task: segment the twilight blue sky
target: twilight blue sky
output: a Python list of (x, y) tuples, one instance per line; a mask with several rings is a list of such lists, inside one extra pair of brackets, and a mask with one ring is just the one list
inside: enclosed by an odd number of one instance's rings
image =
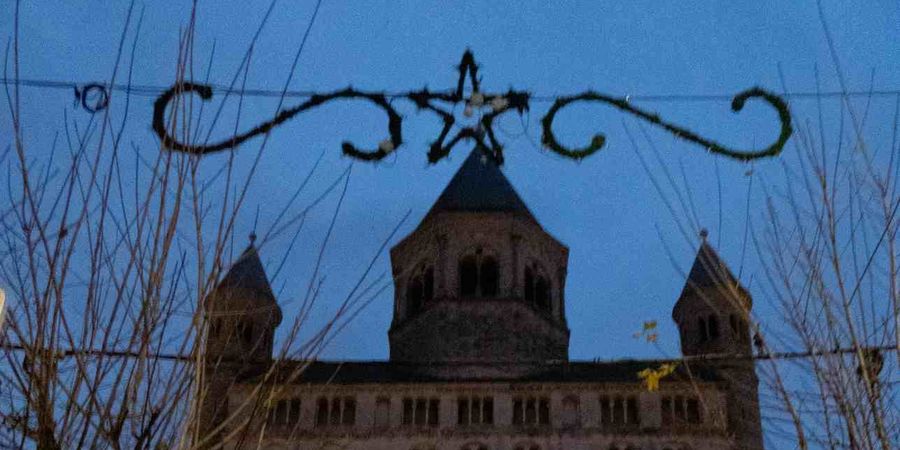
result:
[[(575, 93), (590, 88), (617, 95), (689, 94), (733, 94), (756, 84), (780, 92), (779, 63), (790, 91), (814, 91), (817, 67), (823, 91), (840, 88), (814, 1), (668, 2), (345, 1), (325, 0), (289, 88), (327, 91), (352, 85), (361, 89), (398, 91), (423, 87), (451, 88), (456, 79), (455, 66), (466, 47), (475, 51), (485, 92), (517, 88), (541, 95)], [(653, 357), (678, 354), (677, 336), (669, 316), (696, 248), (695, 228), (686, 240), (674, 219), (687, 223), (684, 212), (669, 213), (628, 141), (623, 122), (638, 136), (641, 152), (671, 198), (671, 188), (634, 120), (601, 106), (571, 108), (557, 118), (557, 133), (565, 143), (580, 145), (600, 130), (608, 135), (607, 149), (578, 164), (539, 149), (539, 122), (550, 103), (533, 100), (531, 115), (506, 114), (497, 127), (507, 149), (505, 173), (546, 229), (570, 247), (567, 305), (573, 358)], [(436, 118), (399, 101), (394, 104), (404, 115), (404, 146), (381, 164), (355, 163), (349, 191), (324, 262), (326, 290), (314, 320), (322, 321), (342, 298), (386, 234), (408, 209), (412, 214), (400, 234), (407, 234), (420, 220), (469, 151), (467, 146), (457, 147), (450, 159), (429, 167), (424, 153), (440, 127)], [(261, 228), (272, 221), (319, 154), (325, 154), (313, 185), (300, 201), (307, 203), (351, 163), (340, 154), (339, 143), (346, 138), (368, 147), (387, 137), (383, 114), (358, 102), (336, 103), (292, 121), (272, 133), (238, 229), (240, 237), (250, 233), (257, 206)], [(74, 2), (22, 3), (22, 78), (87, 81), (110, 79), (128, 2)], [(723, 185), (721, 228), (715, 172), (716, 158), (653, 129), (649, 135), (679, 184), (683, 167), (700, 221), (735, 270), (757, 295), (755, 307), (764, 321), (772, 316), (772, 304), (752, 288), (759, 262), (751, 244), (742, 259), (749, 165), (722, 158), (717, 159)], [(900, 3), (892, 0), (823, 1), (849, 90), (900, 89)], [(194, 56), (199, 79), (215, 45), (209, 80), (225, 85), (232, 79), (269, 2), (244, 0), (200, 2)], [(122, 64), (134, 63), (133, 83), (166, 86), (173, 83), (179, 37), (189, 18), (189, 1), (138, 1), (134, 16), (144, 13), (133, 62), (127, 50), (136, 34), (132, 21)], [(778, 133), (773, 111), (753, 103), (739, 116), (731, 113), (727, 102), (645, 102), (637, 103), (722, 142), (740, 146), (767, 145)], [(281, 89), (316, 2), (279, 2), (255, 47), (247, 87)], [(72, 105), (72, 91), (23, 89), (24, 130), (31, 157), (39, 161), (67, 115), (82, 124), (88, 115)], [(329, 358), (386, 359), (392, 297), (388, 290), (342, 332), (325, 353)], [(306, 287), (316, 244), (325, 232), (335, 195), (307, 221), (298, 245), (274, 284), (288, 319)], [(750, 215), (759, 216), (763, 187), (783, 184), (781, 164), (796, 165), (796, 149), (789, 145), (781, 158), (755, 163)], [(133, 96), (125, 138), (145, 152), (157, 152), (157, 142), (148, 125), (153, 97)], [(245, 99), (240, 130), (273, 114), (273, 99)], [(644, 320), (657, 319), (661, 326), (660, 350), (631, 338)], [(889, 120), (871, 120), (866, 130), (874, 147), (890, 143)], [(11, 143), (6, 98), (0, 98), (0, 149)], [(283, 254), (284, 239), (262, 249), (271, 273)], [(872, 117), (892, 115), (894, 98), (879, 97), (871, 102)], [(0, 13), (2, 38), (12, 36), (13, 8), (6, 2)], [(791, 104), (800, 120), (815, 118), (814, 101), (798, 100)], [(237, 151), (238, 161), (248, 166), (260, 148), (255, 141)], [(202, 163), (210, 175), (223, 165), (226, 155), (215, 155)], [(216, 135), (224, 136), (235, 123), (228, 107)], [(125, 98), (116, 93), (112, 110), (121, 113)], [(382, 256), (375, 272), (389, 273), (389, 261)], [(825, 101), (826, 111), (837, 112), (835, 99)]]

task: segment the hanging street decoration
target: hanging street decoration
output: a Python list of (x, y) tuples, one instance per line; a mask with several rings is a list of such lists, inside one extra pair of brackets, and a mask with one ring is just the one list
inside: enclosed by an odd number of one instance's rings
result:
[[(529, 110), (530, 93), (511, 89), (504, 93), (481, 93), (477, 65), (471, 52), (466, 50), (458, 67), (459, 77), (455, 90), (433, 91), (425, 89), (390, 95), (383, 92), (367, 92), (349, 88), (328, 93), (314, 94), (298, 105), (282, 110), (272, 118), (247, 131), (213, 143), (193, 144), (183, 142), (174, 137), (167, 127), (167, 112), (173, 100), (184, 94), (195, 94), (205, 101), (212, 99), (213, 88), (208, 85), (189, 82), (176, 83), (155, 100), (152, 126), (165, 148), (176, 151), (202, 155), (236, 148), (248, 140), (268, 133), (278, 126), (302, 113), (336, 100), (365, 100), (382, 109), (388, 117), (388, 138), (381, 141), (376, 148), (362, 149), (347, 141), (342, 143), (343, 154), (366, 161), (378, 161), (402, 146), (402, 118), (390, 102), (394, 99), (410, 100), (418, 109), (432, 112), (442, 119), (443, 127), (428, 151), (428, 161), (433, 164), (446, 157), (457, 143), (463, 140), (471, 140), (489, 152), (498, 164), (503, 164), (503, 147), (493, 131), (493, 121), (502, 114), (514, 110), (520, 115)], [(748, 99), (759, 99), (776, 109), (780, 122), (780, 134), (772, 144), (760, 149), (736, 149), (702, 136), (684, 127), (664, 120), (654, 113), (632, 105), (627, 97), (615, 97), (592, 91), (557, 98), (542, 119), (542, 144), (548, 149), (562, 156), (578, 160), (593, 154), (605, 146), (606, 138), (603, 133), (596, 134), (587, 146), (574, 148), (561, 144), (553, 131), (553, 124), (559, 111), (578, 102), (594, 102), (606, 104), (667, 131), (676, 137), (705, 148), (709, 152), (744, 161), (773, 156), (779, 154), (792, 133), (791, 116), (786, 100), (757, 86), (739, 93), (733, 98), (731, 107), (734, 112), (740, 112)], [(465, 118), (476, 117), (474, 124), (461, 126), (453, 136), (447, 139), (458, 120), (453, 114), (461, 105)], [(468, 79), (469, 91), (465, 90)]]
[[(447, 156), (456, 143), (464, 139), (474, 140), (481, 148), (488, 149), (498, 164), (503, 163), (502, 146), (497, 140), (492, 127), (494, 118), (514, 108), (520, 115), (528, 109), (529, 93), (511, 90), (504, 94), (485, 94), (480, 91), (477, 73), (478, 68), (470, 51), (466, 51), (458, 68), (459, 76), (456, 90), (450, 93), (432, 93), (426, 89), (408, 94), (407, 97), (415, 103), (418, 108), (431, 111), (441, 116), (444, 126), (438, 138), (432, 143), (428, 155), (429, 162), (434, 163)], [(452, 112), (435, 106), (435, 101), (454, 106), (465, 101), (463, 116), (472, 117), (476, 112), (481, 116), (476, 125), (461, 128), (449, 142), (444, 143), (455, 122)], [(464, 89), (467, 74), (471, 85), (471, 95), (466, 99)], [(490, 143), (483, 141), (486, 135)], [(488, 109), (487, 114), (482, 114), (484, 109)]]

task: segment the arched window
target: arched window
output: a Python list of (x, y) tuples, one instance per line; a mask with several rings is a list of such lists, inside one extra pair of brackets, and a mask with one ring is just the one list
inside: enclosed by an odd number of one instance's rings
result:
[(698, 330), (699, 342), (706, 342), (709, 338), (706, 320), (701, 317), (697, 319), (698, 323)]
[(540, 265), (534, 262), (526, 266), (524, 276), (524, 296), (526, 303), (530, 304), (542, 311), (550, 312), (551, 308), (551, 285), (547, 276)]
[(252, 345), (254, 343), (253, 324), (248, 318), (239, 322), (238, 330), (241, 338), (244, 344), (248, 345)]
[(546, 279), (540, 276), (535, 284), (535, 302), (538, 308), (543, 310), (550, 311), (549, 285)]
[(499, 281), (500, 275), (498, 262), (494, 257), (483, 255), (480, 247), (474, 254), (466, 255), (459, 260), (458, 270), (459, 272), (459, 295), (462, 297), (496, 297), (499, 293)]
[(407, 302), (407, 311), (409, 316), (413, 316), (422, 310), (424, 304), (432, 300), (434, 293), (434, 276), (432, 266), (420, 265), (413, 273), (408, 281), (406, 294)]
[(489, 256), (483, 258), (481, 262), (480, 273), (480, 280), (481, 295), (485, 297), (493, 297), (498, 294), (499, 276), (499, 268), (496, 259)]
[(477, 291), (478, 277), (478, 271), (476, 257), (473, 255), (468, 255), (460, 260), (459, 265), (460, 291), (460, 296), (475, 296)]
[(709, 335), (709, 339), (714, 340), (719, 337), (719, 330), (717, 318), (715, 315), (710, 315), (708, 319)]
[(746, 321), (735, 314), (729, 314), (729, 320), (731, 329), (733, 337), (739, 342), (743, 342), (747, 339), (746, 326)]

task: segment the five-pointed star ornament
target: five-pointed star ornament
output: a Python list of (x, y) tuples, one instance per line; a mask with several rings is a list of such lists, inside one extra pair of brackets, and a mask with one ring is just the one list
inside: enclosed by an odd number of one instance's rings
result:
[[(487, 149), (498, 165), (503, 163), (502, 145), (497, 141), (492, 126), (494, 118), (514, 108), (520, 115), (529, 108), (529, 96), (528, 92), (509, 90), (503, 94), (493, 94), (483, 93), (479, 90), (478, 67), (471, 52), (466, 50), (458, 67), (459, 77), (456, 90), (452, 92), (431, 92), (426, 89), (408, 94), (408, 98), (416, 104), (419, 109), (427, 109), (441, 116), (444, 126), (437, 140), (432, 142), (428, 156), (429, 162), (434, 163), (448, 155), (457, 142), (464, 139), (474, 139), (477, 145)], [(445, 143), (448, 135), (456, 120), (452, 112), (453, 108), (465, 101), (463, 113), (465, 117), (480, 116), (475, 124), (461, 127), (454, 137)], [(466, 98), (465, 85), (468, 74), (471, 90)], [(434, 102), (441, 102), (448, 106), (442, 108), (435, 106)]]

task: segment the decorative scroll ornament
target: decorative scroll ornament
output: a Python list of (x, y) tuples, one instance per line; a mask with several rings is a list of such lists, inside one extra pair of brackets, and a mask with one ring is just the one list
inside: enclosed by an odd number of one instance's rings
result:
[[(365, 100), (382, 109), (388, 117), (388, 139), (382, 140), (375, 149), (361, 149), (346, 141), (341, 144), (344, 154), (361, 160), (378, 161), (402, 146), (402, 119), (388, 99), (404, 99), (413, 102), (419, 110), (427, 110), (439, 116), (443, 122), (443, 127), (436, 140), (431, 143), (427, 160), (432, 164), (446, 157), (457, 143), (463, 140), (473, 140), (480, 146), (488, 150), (498, 164), (503, 163), (503, 147), (493, 131), (493, 120), (512, 109), (521, 115), (529, 109), (530, 93), (511, 89), (502, 94), (481, 92), (477, 73), (478, 67), (471, 52), (466, 50), (458, 67), (459, 75), (456, 90), (432, 92), (426, 89), (390, 95), (380, 92), (366, 92), (348, 88), (330, 93), (314, 94), (301, 104), (281, 111), (273, 118), (258, 125), (250, 130), (211, 144), (194, 145), (182, 142), (170, 134), (166, 126), (166, 111), (173, 100), (180, 95), (193, 93), (205, 101), (212, 99), (212, 86), (187, 82), (177, 83), (160, 95), (155, 102), (152, 127), (167, 149), (201, 155), (236, 148), (249, 139), (268, 133), (278, 126), (302, 113), (336, 100)], [(778, 114), (781, 126), (778, 139), (766, 148), (744, 150), (732, 148), (702, 136), (684, 127), (663, 120), (656, 114), (631, 105), (628, 98), (619, 98), (591, 91), (569, 96), (558, 97), (541, 121), (543, 130), (542, 143), (548, 149), (564, 157), (579, 159), (592, 155), (604, 146), (607, 137), (601, 133), (596, 134), (587, 146), (576, 148), (567, 147), (560, 143), (553, 131), (553, 123), (559, 110), (578, 102), (597, 102), (609, 105), (661, 128), (680, 138), (705, 148), (710, 152), (745, 161), (779, 154), (792, 133), (791, 118), (787, 103), (779, 96), (757, 87), (739, 93), (733, 98), (731, 109), (739, 113), (748, 99), (759, 98), (774, 108)], [(465, 117), (479, 116), (474, 125), (462, 126), (448, 141), (451, 130), (457, 122), (452, 112), (462, 104)], [(467, 79), (470, 86), (470, 92), (465, 91)], [(82, 96), (82, 103), (86, 109), (90, 110)]]
[(551, 150), (561, 155), (576, 159), (581, 159), (594, 153), (603, 147), (606, 139), (604, 134), (596, 134), (587, 146), (573, 149), (565, 147), (558, 142), (552, 130), (552, 125), (558, 110), (580, 101), (605, 103), (668, 131), (677, 137), (704, 147), (710, 152), (745, 161), (763, 157), (774, 156), (780, 153), (792, 132), (790, 112), (785, 101), (776, 95), (757, 87), (738, 93), (733, 99), (731, 107), (735, 113), (742, 110), (747, 99), (759, 97), (778, 111), (781, 124), (780, 134), (777, 140), (768, 147), (758, 150), (737, 150), (703, 137), (687, 129), (663, 120), (658, 115), (630, 105), (627, 98), (617, 98), (590, 91), (573, 96), (557, 98), (542, 120), (543, 133), (542, 143)]

